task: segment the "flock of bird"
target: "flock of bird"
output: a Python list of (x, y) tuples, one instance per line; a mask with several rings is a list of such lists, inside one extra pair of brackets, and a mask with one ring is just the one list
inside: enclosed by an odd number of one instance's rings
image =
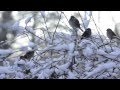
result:
[[(83, 32), (83, 33), (81, 39), (86, 38), (90, 38), (92, 33), (91, 34), (91, 30), (92, 29), (88, 28), (84, 31), (84, 33), (80, 26), (79, 20), (75, 17), (73, 16), (71, 16), (69, 20), (69, 23), (70, 25), (73, 29), (78, 28)], [(117, 37), (115, 33), (109, 28), (105, 31), (107, 31), (107, 37), (111, 40), (115, 38), (120, 39), (119, 37)]]
[[(86, 38), (90, 38), (92, 33), (91, 34), (91, 30), (92, 29), (88, 28), (84, 31), (81, 29), (79, 21), (76, 17), (72, 16), (71, 16), (69, 20), (69, 23), (72, 28), (76, 30), (76, 28), (79, 28), (83, 33), (81, 39), (81, 40)], [(34, 50), (32, 51), (28, 51), (24, 56), (20, 56), (20, 59), (24, 59), (23, 60), (27, 59), (27, 60), (32, 58), (34, 55)], [(106, 31), (107, 31), (107, 37), (111, 40), (115, 38), (119, 39), (116, 35), (112, 30), (108, 28)]]

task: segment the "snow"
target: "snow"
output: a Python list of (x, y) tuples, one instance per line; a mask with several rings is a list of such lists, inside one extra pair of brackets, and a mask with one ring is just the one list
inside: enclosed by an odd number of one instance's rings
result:
[(25, 61), (23, 60), (21, 60), (16, 63), (18, 64), (25, 64)]
[(28, 49), (28, 47), (26, 46), (22, 46), (18, 49), (21, 51), (27, 51)]
[(68, 49), (68, 46), (66, 44), (60, 45), (60, 44), (55, 47), (53, 48), (56, 50)]
[(25, 23), (26, 25), (31, 21), (32, 17), (33, 16), (29, 17), (25, 20)]
[(107, 54), (104, 50), (100, 49), (98, 49), (97, 52), (97, 54), (102, 55), (106, 55)]
[[(10, 65), (9, 61), (4, 62), (4, 67), (1, 66), (0, 69), (0, 78), (12, 78), (19, 79), (28, 78), (32, 78), (36, 76), (38, 76), (38, 79), (43, 79), (56, 78), (63, 79), (65, 78), (70, 79), (85, 78), (83, 79), (92, 78), (96, 78), (94, 77), (101, 78), (109, 78), (109, 74), (106, 72), (109, 72), (112, 77), (110, 78), (118, 77), (119, 75), (117, 74), (119, 71), (120, 64), (118, 64), (119, 60), (119, 54), (120, 56), (119, 50), (120, 49), (114, 46), (114, 50), (110, 52), (105, 52), (104, 48), (100, 48), (98, 49), (96, 45), (89, 40), (85, 40), (85, 39), (78, 43), (78, 45), (81, 47), (80, 52), (79, 50), (74, 51), (75, 44), (74, 43), (74, 42), (69, 43), (69, 41), (67, 44), (56, 42), (58, 44), (54, 45), (49, 45), (39, 51), (37, 51), (40, 57), (42, 54), (48, 52), (49, 50), (53, 50), (57, 52), (60, 52), (58, 57), (52, 58), (49, 57), (43, 58), (45, 60), (38, 60), (40, 59), (36, 57), (35, 61), (31, 59), (30, 61), (26, 60), (22, 60), (18, 59), (18, 61), (15, 57), (15, 61), (14, 63)], [(76, 58), (76, 64), (75, 64), (72, 66), (69, 65), (71, 65), (71, 57), (72, 57), (75, 56)], [(1, 53), (10, 53), (11, 51), (11, 49), (9, 49), (5, 51), (1, 49)], [(30, 46), (35, 47), (37, 46), (33, 44), (35, 43), (30, 42), (29, 45)], [(29, 69), (30, 69), (30, 73), (29, 74), (25, 74), (24, 72)], [(55, 71), (56, 75), (57, 76), (51, 76)], [(64, 50), (68, 50), (66, 52), (66, 56), (62, 56), (65, 54)], [(26, 48), (27, 47), (22, 47), (24, 52), (24, 48)], [(84, 54), (79, 54), (81, 52)], [(70, 67), (72, 68), (72, 72), (70, 68)], [(108, 70), (105, 72), (103, 71)], [(115, 62), (112, 61), (116, 60), (115, 61)], [(112, 69), (115, 68), (114, 70)], [(117, 58), (118, 56), (118, 60)], [(6, 75), (7, 73), (7, 77)], [(77, 57), (78, 56), (80, 57)], [(11, 74), (13, 75), (10, 75)]]
[(20, 72), (16, 72), (16, 79), (23, 79), (24, 78), (24, 74)]
[(0, 49), (0, 58), (3, 58), (8, 56), (13, 53), (13, 50), (11, 49), (6, 50)]
[[(116, 78), (120, 78), (120, 74), (119, 70), (120, 66), (119, 61), (120, 63), (120, 50), (119, 45), (116, 45), (116, 42), (112, 42), (110, 48), (110, 43), (108, 39), (105, 34), (106, 34), (105, 29), (109, 27), (113, 29), (113, 22), (111, 23), (112, 19), (109, 19), (112, 17), (108, 14), (111, 12), (107, 12), (107, 14), (103, 18), (99, 20), (96, 18), (94, 18), (96, 23), (99, 27), (102, 30), (103, 34), (99, 36), (97, 31), (93, 22), (90, 18), (91, 14), (95, 17), (99, 16), (93, 12), (94, 13), (87, 11), (81, 15), (83, 15), (83, 17), (82, 18), (84, 22), (86, 28), (90, 27), (91, 28), (93, 33), (91, 38), (85, 39), (80, 40), (81, 34), (83, 33), (79, 33), (77, 38), (76, 35), (73, 39), (72, 32), (66, 29), (66, 30), (69, 34), (65, 33), (64, 30), (60, 29), (60, 31), (56, 31), (55, 33), (50, 30), (50, 34), (52, 37), (53, 33), (54, 33), (54, 39), (48, 37), (47, 33), (45, 33), (45, 37), (42, 36), (42, 34), (37, 32), (30, 26), (27, 24), (31, 21), (32, 17), (28, 17), (23, 21), (26, 25), (25, 26), (21, 26), (19, 21), (12, 25), (12, 29), (18, 31), (17, 33), (21, 36), (25, 36), (23, 37), (19, 37), (23, 39), (17, 41), (18, 45), (21, 45), (16, 49), (5, 49), (7, 50), (0, 49), (0, 79), (6, 78), (19, 79), (30, 79), (35, 77), (36, 76), (40, 79), (92, 79), (99, 79), (108, 78), (106, 79), (112, 78), (112, 79)], [(30, 59), (26, 59), (24, 60), (20, 59), (20, 56), (25, 55), (26, 51), (30, 50), (29, 49), (29, 48), (35, 50), (34, 56)], [(33, 42), (29, 40), (27, 35), (32, 33), (36, 35), (36, 34), (43, 39), (38, 39), (38, 37), (34, 37), (35, 41)], [(17, 54), (16, 50), (22, 52), (18, 56), (6, 58), (10, 54)], [(40, 11), (40, 14), (45, 17), (47, 22), (47, 12), (43, 11)], [(23, 41), (27, 38), (28, 39), (24, 42), (28, 41), (26, 45)], [(100, 18), (102, 14), (105, 14), (105, 12), (101, 12)], [(73, 15), (68, 12), (69, 16)], [(47, 32), (49, 31), (45, 30), (43, 31)], [(117, 23), (116, 19), (118, 18), (114, 18)], [(39, 31), (42, 29), (38, 29)], [(107, 21), (108, 23), (104, 22)], [(77, 41), (74, 40), (77, 39)], [(83, 29), (83, 24), (82, 27)]]
[(11, 49), (3, 50), (5, 49), (0, 49), (0, 55), (7, 54), (9, 54), (13, 52), (13, 50)]
[(34, 29), (33, 31), (32, 27), (27, 26), (25, 27), (26, 31), (33, 33), (34, 33)]
[(19, 21), (18, 21), (12, 25), (12, 29), (15, 30), (19, 27)]
[(40, 13), (44, 18), (45, 16), (45, 11), (40, 11)]
[(103, 70), (115, 67), (117, 65), (113, 62), (108, 62), (110, 63), (101, 64), (95, 69), (91, 72), (87, 73), (87, 76), (84, 78), (87, 78)]
[(32, 68), (36, 65), (31, 61), (30, 61), (26, 63), (26, 65), (28, 68)]
[(87, 47), (83, 50), (83, 52), (84, 56), (89, 57), (93, 54), (93, 52), (91, 48)]
[(36, 46), (35, 43), (31, 42), (29, 42), (28, 44), (29, 48), (30, 46), (31, 48)]
[(90, 18), (92, 14), (92, 12), (90, 11), (85, 11), (84, 18), (83, 16), (83, 20), (84, 26), (82, 23), (82, 27), (86, 26), (85, 27), (85, 29), (87, 29), (90, 22)]
[(9, 67), (0, 67), (0, 74), (2, 74), (6, 73), (7, 74), (14, 73), (14, 71)]
[(74, 50), (74, 45), (75, 47), (74, 43), (71, 43), (67, 46), (69, 47), (69, 51), (72, 53)]
[(1, 74), (0, 76), (0, 80), (1, 79), (5, 78), (5, 74)]
[(75, 77), (76, 75), (70, 71), (68, 73), (68, 79), (77, 79)]
[(41, 68), (39, 67), (40, 68), (31, 69), (31, 72), (33, 75), (37, 73), (37, 71), (38, 73)]

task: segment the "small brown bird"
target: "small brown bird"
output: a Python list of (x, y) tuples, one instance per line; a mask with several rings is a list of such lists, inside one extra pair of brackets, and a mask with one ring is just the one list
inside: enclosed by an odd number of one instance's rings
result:
[(83, 31), (80, 26), (79, 20), (73, 16), (71, 16), (69, 20), (69, 22), (70, 26), (74, 29), (75, 27), (75, 29), (78, 28), (83, 32)]
[(31, 59), (34, 55), (34, 51), (28, 51), (24, 56), (20, 56), (20, 59), (26, 60), (24, 59)]
[(118, 38), (114, 32), (110, 29), (109, 28), (105, 31), (107, 31), (107, 36), (110, 40), (115, 39), (115, 38), (120, 39), (120, 38)]
[(91, 35), (91, 29), (89, 28), (88, 27), (82, 35), (81, 40), (85, 38), (89, 38)]

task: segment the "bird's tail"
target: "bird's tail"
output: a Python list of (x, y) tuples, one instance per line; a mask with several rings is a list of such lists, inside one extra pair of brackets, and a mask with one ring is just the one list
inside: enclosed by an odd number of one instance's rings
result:
[(120, 37), (114, 36), (114, 38), (118, 39), (119, 41), (120, 39)]
[(85, 38), (81, 37), (81, 40)]
[(82, 36), (81, 39), (81, 40), (86, 38)]
[(82, 30), (80, 26), (79, 29), (83, 32), (84, 32), (83, 29)]

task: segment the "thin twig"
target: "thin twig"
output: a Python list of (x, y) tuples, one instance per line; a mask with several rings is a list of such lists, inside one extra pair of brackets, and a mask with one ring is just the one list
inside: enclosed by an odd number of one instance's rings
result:
[(47, 30), (47, 32), (49, 36), (50, 40), (51, 38), (51, 37), (49, 33), (49, 28), (48, 30), (47, 24), (45, 18), (41, 12), (40, 12), (44, 20), (45, 26)]
[[(100, 33), (98, 29), (98, 27), (95, 22), (93, 15), (91, 15), (93, 21), (95, 25), (98, 32), (100, 38), (103, 44), (104, 44), (103, 42), (103, 38), (102, 40)], [(105, 46), (104, 47), (106, 50), (107, 53), (107, 50)]]
[(58, 27), (59, 23), (60, 22), (62, 13), (61, 12), (57, 25), (53, 34), (53, 37), (52, 42), (53, 44), (54, 36)]

